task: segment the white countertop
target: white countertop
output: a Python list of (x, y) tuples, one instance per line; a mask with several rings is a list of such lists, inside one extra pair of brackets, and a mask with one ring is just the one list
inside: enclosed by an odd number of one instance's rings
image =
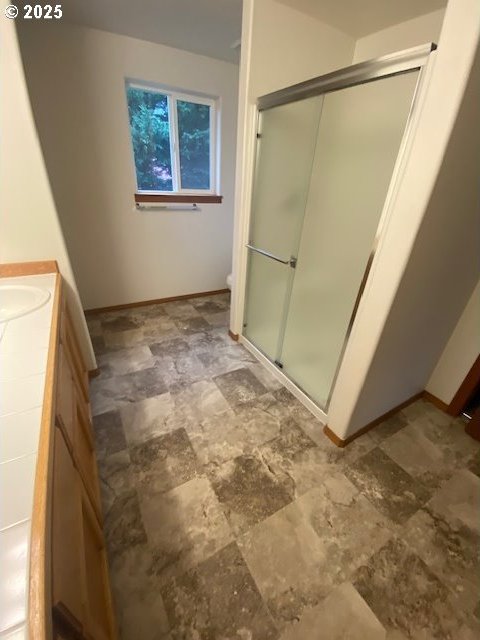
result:
[(37, 286), (48, 290), (51, 295), (46, 304), (28, 315), (0, 324), (0, 576), (0, 639), (22, 640), (28, 636), (27, 625), (30, 533), (33, 504), (34, 482), (45, 381), (45, 376), (56, 279), (56, 274), (1, 278), (0, 284), (16, 284)]

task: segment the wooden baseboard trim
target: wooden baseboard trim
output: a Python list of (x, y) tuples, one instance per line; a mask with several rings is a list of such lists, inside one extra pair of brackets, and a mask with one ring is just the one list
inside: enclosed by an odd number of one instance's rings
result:
[(25, 276), (32, 275), (37, 275), (55, 273), (59, 273), (58, 265), (55, 260), (50, 260), (46, 261), (42, 261), (24, 262), (0, 264), (0, 278)]
[(416, 394), (388, 411), (369, 423), (346, 439), (341, 439), (326, 425), (324, 428), (325, 435), (338, 447), (342, 448), (348, 445), (354, 440), (372, 429), (382, 422), (401, 410), (424, 396), (424, 392), (423, 391)]
[(100, 375), (100, 370), (98, 367), (95, 369), (93, 369), (88, 372), (88, 375), (89, 379), (92, 379)]
[(447, 413), (451, 413), (449, 411), (449, 405), (448, 405), (437, 397), (429, 392), (425, 390), (423, 393), (423, 398), (435, 406), (439, 409)]
[(84, 310), (84, 314), (93, 315), (99, 313), (133, 308), (151, 305), (177, 301), (193, 298), (203, 297), (228, 293), (230, 290), (227, 288), (223, 289), (187, 294), (182, 295), (149, 300), (123, 304), (96, 308)]
[(230, 330), (228, 330), (228, 334), (230, 338), (234, 341), (238, 342), (239, 338), (239, 334), (234, 333)]

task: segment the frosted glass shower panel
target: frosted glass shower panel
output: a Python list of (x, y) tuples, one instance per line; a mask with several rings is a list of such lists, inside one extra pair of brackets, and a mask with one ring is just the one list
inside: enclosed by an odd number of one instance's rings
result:
[[(253, 191), (249, 243), (253, 249), (249, 249), (244, 333), (252, 343), (273, 360), (277, 358), (282, 341), (287, 309), (293, 276), (293, 269), (288, 262), (297, 253), (308, 191), (322, 102), (319, 96), (265, 110), (260, 114), (255, 175)], [(270, 255), (260, 254), (258, 250)]]
[(361, 283), (371, 251), (409, 113), (418, 76), (416, 71), (348, 88), (327, 94), (324, 99), (308, 196), (286, 326), (281, 359), (285, 373), (322, 407), (326, 406)]
[(297, 248), (306, 202), (315, 148), (316, 136), (323, 97), (315, 97), (269, 109), (259, 114), (259, 137), (257, 141), (257, 153), (252, 204), (252, 213), (250, 229), (250, 243), (273, 254), (288, 257)]

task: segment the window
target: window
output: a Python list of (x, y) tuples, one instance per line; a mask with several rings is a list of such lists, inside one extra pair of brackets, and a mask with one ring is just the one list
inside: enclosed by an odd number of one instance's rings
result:
[(127, 83), (127, 96), (130, 126), (137, 182), (137, 191), (153, 194), (214, 194), (216, 189), (215, 178), (215, 168), (216, 164), (215, 151), (216, 107), (214, 99), (204, 98)]

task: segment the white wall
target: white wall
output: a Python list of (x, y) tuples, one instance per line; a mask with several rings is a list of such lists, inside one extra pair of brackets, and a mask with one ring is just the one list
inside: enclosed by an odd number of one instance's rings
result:
[(447, 404), (449, 404), (473, 365), (480, 352), (480, 281), (475, 288), (435, 368), (425, 389)]
[(247, 238), (253, 161), (255, 102), (259, 96), (351, 64), (355, 43), (353, 38), (309, 16), (273, 0), (243, 0), (242, 47), (240, 70), (238, 133), (237, 144), (237, 168), (235, 198), (235, 218), (233, 264), (234, 283), (233, 288), (230, 327), (234, 333), (241, 333), (246, 266), (246, 254), (244, 246)]
[(412, 47), (430, 42), (438, 42), (443, 21), (445, 10), (441, 9), (437, 11), (403, 22), (357, 40), (355, 47), (353, 62), (356, 63)]
[(0, 262), (5, 263), (56, 259), (67, 286), (67, 292), (72, 308), (74, 321), (88, 368), (93, 370), (96, 366), (90, 339), (80, 304), (75, 282), (58, 219), (30, 106), (17, 40), (14, 21), (2, 17), (0, 24), (0, 67), (2, 106), (0, 113), (1, 142), (0, 151)]
[(340, 371), (329, 412), (329, 425), (340, 438), (346, 438), (364, 425), (423, 389), (479, 277), (478, 246), (479, 204), (478, 183), (480, 164), (480, 131), (478, 125), (478, 60), (472, 71), (480, 34), (480, 6), (476, 0), (450, 0), (423, 104), (418, 112), (418, 121), (406, 164), (396, 194), (391, 215), (372, 266), (372, 271), (356, 320)]
[(270, 0), (253, 0), (253, 26), (251, 48), (251, 73), (249, 85), (249, 98), (253, 103), (257, 97), (342, 67), (351, 64), (355, 43), (353, 38), (338, 30), (286, 5)]
[[(238, 70), (235, 65), (155, 44), (96, 30), (56, 24), (40, 25), (27, 23), (22, 25), (19, 36), (35, 116), (56, 203), (85, 309), (225, 288), (225, 277), (231, 270)], [(181, 211), (134, 211), (135, 178), (124, 84), (126, 77), (219, 97), (221, 113), (221, 193), (224, 197), (223, 205), (201, 205), (202, 212)]]

